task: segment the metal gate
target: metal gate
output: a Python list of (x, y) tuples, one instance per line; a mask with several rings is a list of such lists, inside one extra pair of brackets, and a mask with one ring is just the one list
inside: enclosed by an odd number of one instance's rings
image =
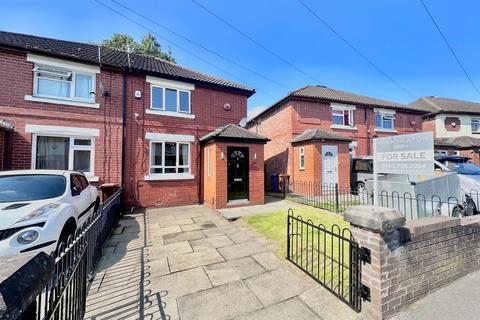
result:
[(361, 276), (361, 268), (362, 262), (370, 263), (370, 251), (365, 248), (360, 248), (358, 243), (353, 238), (348, 228), (341, 229), (338, 225), (333, 225), (330, 231), (323, 225), (316, 225), (310, 220), (304, 221), (301, 216), (294, 216), (292, 209), (288, 212), (287, 245), (287, 259), (356, 311), (360, 313), (362, 298), (369, 300), (369, 288), (362, 285)]

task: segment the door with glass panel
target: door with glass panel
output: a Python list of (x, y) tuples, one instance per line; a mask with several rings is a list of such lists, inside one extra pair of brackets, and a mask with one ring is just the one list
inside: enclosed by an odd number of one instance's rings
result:
[(228, 175), (227, 179), (228, 183), (228, 201), (244, 199), (248, 200), (249, 184), (249, 167), (248, 148), (232, 147), (227, 147), (228, 159)]

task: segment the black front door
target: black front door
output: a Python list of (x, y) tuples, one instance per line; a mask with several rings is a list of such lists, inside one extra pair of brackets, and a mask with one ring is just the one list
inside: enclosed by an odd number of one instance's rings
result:
[(234, 147), (227, 147), (228, 159), (228, 200), (248, 199), (248, 192), (249, 180), (248, 182), (249, 165), (248, 148)]

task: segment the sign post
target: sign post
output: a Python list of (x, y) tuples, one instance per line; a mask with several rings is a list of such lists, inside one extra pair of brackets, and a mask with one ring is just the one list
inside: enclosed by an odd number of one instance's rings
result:
[(374, 205), (378, 205), (378, 173), (413, 175), (434, 175), (434, 155), (433, 132), (423, 132), (419, 133), (393, 136), (373, 139), (373, 183), (374, 193), (373, 197)]

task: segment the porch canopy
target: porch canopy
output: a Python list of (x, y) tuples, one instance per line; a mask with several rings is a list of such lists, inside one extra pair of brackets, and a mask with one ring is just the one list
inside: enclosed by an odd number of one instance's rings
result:
[(434, 138), (434, 144), (435, 148), (440, 149), (450, 149), (463, 150), (480, 149), (480, 139), (468, 136), (458, 136), (460, 137), (448, 138)]
[(263, 144), (268, 143), (269, 139), (263, 136), (248, 130), (242, 127), (233, 124), (229, 124), (218, 128), (214, 131), (200, 138), (200, 142), (203, 144), (212, 140), (219, 141), (235, 142), (248, 143), (258, 143)]
[(292, 144), (313, 140), (324, 141), (352, 142), (351, 138), (340, 135), (333, 132), (326, 131), (319, 129), (305, 129), (302, 133), (298, 135), (292, 140)]

